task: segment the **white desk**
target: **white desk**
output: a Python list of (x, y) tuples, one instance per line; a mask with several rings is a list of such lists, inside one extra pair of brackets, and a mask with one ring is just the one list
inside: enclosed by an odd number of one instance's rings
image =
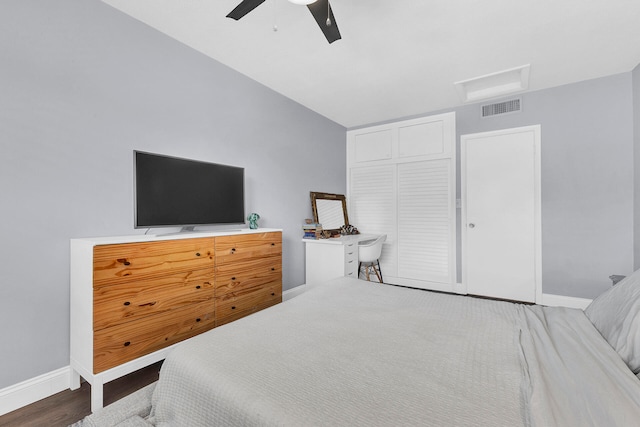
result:
[(358, 243), (364, 241), (377, 239), (378, 235), (372, 234), (359, 234), (327, 239), (302, 239), (305, 243), (305, 278), (307, 284), (317, 283), (343, 276), (358, 278)]

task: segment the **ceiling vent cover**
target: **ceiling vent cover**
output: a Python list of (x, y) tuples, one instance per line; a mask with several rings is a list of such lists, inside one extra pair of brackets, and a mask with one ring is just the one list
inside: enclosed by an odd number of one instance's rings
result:
[(521, 111), (521, 98), (517, 98), (510, 100), (506, 101), (497, 103), (482, 105), (481, 108), (481, 113), (483, 118), (498, 115), (517, 112)]

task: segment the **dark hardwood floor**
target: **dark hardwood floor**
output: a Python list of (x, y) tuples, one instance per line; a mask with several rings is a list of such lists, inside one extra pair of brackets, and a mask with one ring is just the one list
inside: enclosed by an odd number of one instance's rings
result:
[[(41, 427), (65, 427), (81, 419), (90, 414), (90, 385), (84, 381), (80, 388), (74, 391), (66, 390), (0, 417), (0, 426)], [(108, 405), (157, 380), (161, 361), (128, 375), (105, 384), (104, 389), (104, 405)]]

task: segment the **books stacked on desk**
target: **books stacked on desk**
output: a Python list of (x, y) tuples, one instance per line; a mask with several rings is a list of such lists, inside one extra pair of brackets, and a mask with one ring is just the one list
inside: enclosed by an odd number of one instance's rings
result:
[(308, 239), (316, 239), (321, 238), (322, 234), (322, 225), (318, 223), (307, 223), (302, 226), (304, 233), (304, 234), (303, 238)]

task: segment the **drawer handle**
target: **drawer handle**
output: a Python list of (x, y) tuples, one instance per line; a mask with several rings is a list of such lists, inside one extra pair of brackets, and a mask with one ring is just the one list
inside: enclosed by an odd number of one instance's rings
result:
[(236, 250), (236, 248), (232, 248), (231, 251), (233, 254)]
[(130, 345), (131, 344), (130, 341), (128, 341), (124, 343), (125, 348), (126, 347)]
[(273, 268), (272, 266), (271, 271), (275, 271), (276, 270), (274, 266)]
[(122, 259), (117, 259), (118, 262), (122, 263), (126, 266), (129, 266), (130, 264), (130, 262), (125, 258), (120, 258)]
[(198, 285), (197, 284), (196, 289), (201, 289), (201, 287), (202, 286)]
[(271, 296), (275, 296), (275, 292), (273, 292), (272, 291)]
[(275, 243), (271, 243), (271, 246), (275, 246)]
[(131, 303), (129, 301), (125, 301), (127, 302), (124, 302), (124, 306), (129, 306)]
[(200, 322), (201, 320), (202, 319), (198, 318), (197, 317), (196, 322)]
[(195, 255), (199, 257), (200, 255), (201, 257), (201, 255), (198, 251)]
[(231, 309), (234, 310), (236, 309), (236, 306), (232, 306)]

